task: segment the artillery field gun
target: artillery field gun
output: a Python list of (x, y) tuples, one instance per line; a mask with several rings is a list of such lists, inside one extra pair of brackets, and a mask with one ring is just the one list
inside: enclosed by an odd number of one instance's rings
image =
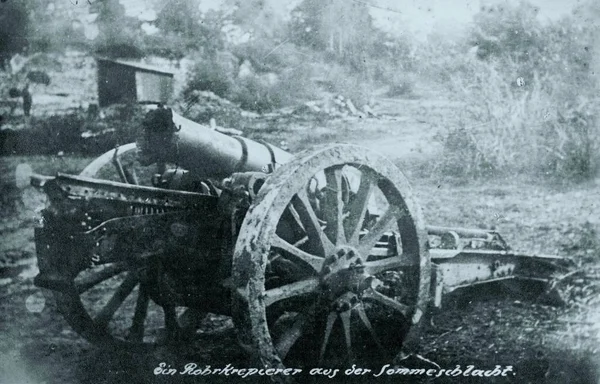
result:
[(35, 229), (39, 271), (35, 284), (54, 291), (59, 309), (76, 332), (97, 345), (133, 348), (189, 338), (207, 312), (232, 316), (240, 343), (260, 367), (333, 367), (360, 361), (362, 366), (379, 365), (416, 344), (419, 327), (430, 307), (440, 307), (443, 295), (456, 289), (496, 281), (514, 279), (547, 281), (561, 268), (560, 257), (514, 255), (499, 234), (491, 231), (426, 226), (419, 207), (403, 174), (389, 160), (361, 147), (344, 144), (324, 145), (294, 156), (269, 144), (228, 136), (192, 122), (161, 107), (148, 113), (140, 141), (112, 150), (90, 163), (80, 175), (32, 176), (32, 184), (44, 189), (50, 203), (43, 213), (43, 226)]

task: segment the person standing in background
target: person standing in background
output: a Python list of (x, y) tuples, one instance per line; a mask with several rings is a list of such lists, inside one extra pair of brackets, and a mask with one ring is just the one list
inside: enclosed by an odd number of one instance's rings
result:
[(29, 85), (27, 82), (26, 84), (22, 91), (23, 105), (24, 116), (28, 117), (30, 114), (32, 103), (32, 96), (30, 92), (29, 91)]

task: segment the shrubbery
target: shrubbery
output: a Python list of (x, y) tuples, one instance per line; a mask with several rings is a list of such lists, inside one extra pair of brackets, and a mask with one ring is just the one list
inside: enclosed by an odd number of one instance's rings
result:
[[(287, 106), (297, 106), (306, 101), (341, 95), (359, 109), (370, 102), (375, 89), (387, 89), (387, 97), (412, 97), (415, 82), (437, 79), (445, 88), (447, 94), (461, 105), (458, 123), (448, 125), (442, 136), (445, 152), (437, 167), (444, 173), (463, 176), (523, 172), (571, 178), (585, 178), (595, 175), (600, 165), (600, 130), (597, 111), (599, 107), (597, 72), (600, 68), (593, 60), (599, 34), (594, 22), (599, 14), (591, 11), (595, 3), (579, 6), (580, 17), (571, 16), (544, 24), (537, 19), (537, 8), (524, 2), (483, 7), (474, 19), (471, 28), (462, 40), (451, 41), (447, 36), (432, 37), (426, 44), (418, 43), (408, 35), (402, 37), (387, 35), (375, 26), (365, 3), (357, 2), (303, 0), (293, 11), (287, 27), (271, 25), (255, 29), (249, 21), (248, 10), (259, 13), (263, 21), (271, 16), (261, 7), (240, 3), (235, 13), (217, 12), (202, 14), (193, 0), (168, 0), (154, 23), (161, 33), (147, 36), (141, 33), (139, 21), (128, 17), (118, 0), (110, 0), (97, 4), (99, 34), (92, 47), (107, 55), (156, 53), (179, 58), (197, 51), (197, 56), (178, 104), (188, 117), (205, 124), (214, 117), (219, 125), (242, 128), (242, 109), (263, 113)], [(122, 121), (107, 116), (126, 112), (126, 106), (108, 111), (105, 119), (90, 119), (84, 111), (38, 121), (33, 117), (30, 145), (18, 147), (18, 152), (54, 153), (90, 150), (95, 154), (116, 144), (134, 140), (138, 123), (135, 111)], [(233, 105), (211, 109), (202, 104), (205, 90)], [(224, 35), (233, 28), (249, 39), (234, 42)], [(81, 137), (84, 131), (104, 133)], [(30, 11), (45, 5), (37, 0)]]
[(76, 111), (63, 115), (56, 115), (40, 118), (33, 118), (28, 122), (29, 128), (17, 130), (4, 129), (0, 132), (2, 145), (1, 154), (23, 155), (56, 154), (60, 152), (85, 155), (98, 155), (120, 145), (136, 141), (144, 113), (143, 108), (135, 105), (115, 105), (105, 109), (101, 117), (91, 116), (85, 111)]
[(390, 76), (389, 83), (389, 87), (386, 96), (391, 97), (410, 97), (414, 95), (414, 81), (413, 77), (409, 74), (399, 72)]
[(252, 44), (246, 44), (239, 47), (231, 54), (222, 54), (207, 58), (198, 59), (189, 76), (189, 80), (183, 92), (184, 99), (188, 98), (195, 91), (209, 91), (238, 105), (245, 110), (260, 112), (266, 112), (282, 107), (296, 104), (307, 98), (311, 97), (314, 89), (310, 80), (311, 70), (309, 66), (303, 65), (302, 60), (298, 53), (287, 49), (284, 45), (269, 54), (263, 42), (258, 41)]
[(432, 57), (430, 70), (443, 75), (442, 81), (456, 98), (464, 104), (461, 127), (450, 127), (444, 139), (445, 155), (439, 167), (445, 173), (476, 176), (488, 172), (529, 172), (566, 178), (585, 178), (595, 175), (599, 167), (600, 129), (597, 118), (599, 104), (596, 79), (590, 67), (594, 31), (569, 18), (547, 25), (537, 22), (535, 8), (522, 4), (513, 8), (507, 7), (482, 10), (468, 40), (476, 45), (477, 52), (467, 52), (469, 44), (457, 44), (447, 49), (447, 58)]

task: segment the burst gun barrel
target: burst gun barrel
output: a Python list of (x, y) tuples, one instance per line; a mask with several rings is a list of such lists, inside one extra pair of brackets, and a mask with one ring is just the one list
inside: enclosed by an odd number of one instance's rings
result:
[(144, 133), (137, 143), (140, 150), (140, 159), (143, 164), (162, 163), (174, 163), (199, 176), (221, 178), (226, 177), (235, 172), (258, 171), (265, 171), (270, 164), (282, 164), (290, 160), (293, 155), (281, 149), (264, 142), (259, 142), (238, 136), (230, 136), (189, 120), (175, 113), (169, 108), (160, 107), (147, 113), (143, 121)]

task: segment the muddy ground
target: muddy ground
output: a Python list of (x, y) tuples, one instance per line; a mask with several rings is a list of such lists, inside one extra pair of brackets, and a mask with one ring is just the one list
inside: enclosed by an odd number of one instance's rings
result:
[[(598, 295), (600, 280), (600, 179), (575, 184), (544, 181), (522, 177), (499, 178), (474, 181), (453, 179), (431, 172), (441, 151), (434, 138), (448, 120), (447, 103), (418, 100), (391, 101), (381, 100), (381, 118), (365, 120), (338, 120), (324, 124), (284, 125), (278, 130), (250, 132), (250, 136), (261, 136), (275, 143), (286, 140), (291, 150), (296, 151), (324, 141), (348, 141), (362, 144), (390, 156), (405, 170), (421, 203), (427, 223), (497, 229), (515, 250), (560, 255), (575, 260), (576, 278), (564, 283), (561, 288), (567, 300), (563, 306), (550, 305), (539, 300), (529, 287), (492, 286), (452, 296), (422, 329), (419, 353), (444, 368), (475, 366), (481, 369), (492, 369), (497, 365), (514, 367), (506, 378), (485, 378), (484, 382), (545, 383), (598, 383), (600, 378), (600, 302)], [(77, 172), (90, 159), (68, 156), (62, 157), (1, 157), (0, 162), (2, 174), (2, 218), (0, 222), (0, 330), (0, 383), (124, 383), (237, 382), (229, 377), (155, 376), (153, 370), (162, 362), (179, 369), (189, 362), (216, 367), (247, 364), (246, 356), (235, 343), (234, 331), (228, 318), (213, 316), (204, 322), (199, 338), (189, 347), (165, 346), (148, 353), (134, 354), (92, 346), (71, 330), (53, 305), (51, 295), (33, 286), (32, 280), (36, 273), (33, 234), (43, 197), (29, 186), (19, 190), (13, 188), (15, 167), (22, 162), (31, 164), (35, 171), (50, 173), (59, 170)], [(370, 382), (413, 382), (419, 378), (394, 376), (388, 379), (372, 378)], [(438, 378), (432, 382), (463, 383), (467, 378)], [(305, 377), (300, 381), (311, 382), (316, 380)], [(255, 377), (237, 381), (254, 382)], [(327, 378), (316, 382), (333, 382)]]

